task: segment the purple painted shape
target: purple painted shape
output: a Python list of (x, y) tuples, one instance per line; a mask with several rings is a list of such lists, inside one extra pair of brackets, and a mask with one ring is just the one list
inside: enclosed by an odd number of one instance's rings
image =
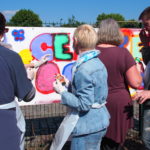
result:
[[(53, 39), (51, 34), (45, 33), (47, 34), (43, 34), (39, 35), (33, 39), (30, 45), (30, 48), (32, 52), (32, 56), (38, 60), (43, 56), (46, 54), (51, 54), (51, 56), (50, 56), (48, 61), (53, 60), (53, 56), (52, 43), (52, 39)], [(43, 49), (43, 45), (45, 46)]]
[(74, 62), (73, 63), (67, 64), (64, 68), (62, 72), (62, 73), (66, 78), (67, 76), (67, 79), (71, 81), (72, 79), (72, 69)]
[(126, 45), (129, 40), (128, 36), (124, 36), (124, 40), (122, 44), (118, 46), (120, 47), (124, 47), (125, 43)]

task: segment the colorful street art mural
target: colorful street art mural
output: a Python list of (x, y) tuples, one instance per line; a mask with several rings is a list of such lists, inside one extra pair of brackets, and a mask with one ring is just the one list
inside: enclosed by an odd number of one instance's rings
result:
[[(9, 27), (9, 32), (5, 34), (4, 42), (11, 44), (13, 48), (13, 50), (17, 52), (21, 57), (24, 64), (28, 64), (35, 61), (39, 61), (41, 57), (46, 54), (50, 54), (48, 62), (39, 67), (35, 69), (35, 79), (33, 80), (33, 84), (37, 90), (35, 98), (31, 102), (25, 103), (26, 102), (21, 102), (18, 104), (23, 105), (48, 104), (54, 102), (60, 102), (60, 95), (54, 92), (53, 87), (53, 82), (57, 73), (60, 73), (66, 76), (71, 81), (71, 71), (73, 63), (77, 60), (77, 56), (72, 46), (73, 44), (73, 33), (76, 28), (68, 28), (36, 27)], [(130, 51), (134, 58), (141, 60), (141, 56), (139, 42), (140, 44), (139, 33), (140, 29), (121, 29), (124, 34), (124, 41), (120, 47), (126, 47)], [(113, 55), (112, 58), (113, 60)]]

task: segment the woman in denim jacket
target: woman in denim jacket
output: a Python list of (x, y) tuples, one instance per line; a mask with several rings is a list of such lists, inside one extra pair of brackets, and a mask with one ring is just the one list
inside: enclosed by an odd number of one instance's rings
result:
[[(97, 41), (97, 36), (95, 30), (89, 25), (81, 25), (75, 30), (74, 35), (74, 47), (79, 56), (78, 60), (77, 60), (72, 69), (71, 92), (68, 92), (64, 86), (63, 86), (59, 80), (54, 81), (54, 88), (57, 93), (61, 94), (62, 100), (61, 98), (61, 103), (69, 107), (70, 110), (62, 123), (59, 128), (52, 145), (50, 149), (60, 150), (62, 147), (55, 146), (57, 141), (59, 145), (58, 139), (59, 137), (63, 138), (67, 137), (71, 134), (72, 137), (71, 150), (99, 150), (102, 137), (105, 135), (107, 128), (109, 124), (109, 119), (110, 117), (105, 105), (108, 92), (107, 81), (107, 72), (105, 67), (101, 61), (99, 60), (98, 56), (100, 52), (94, 49)], [(69, 118), (72, 121), (65, 121)]]

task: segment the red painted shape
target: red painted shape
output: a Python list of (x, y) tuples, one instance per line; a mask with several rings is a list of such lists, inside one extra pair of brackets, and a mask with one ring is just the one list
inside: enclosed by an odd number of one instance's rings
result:
[(12, 33), (15, 35), (17, 35), (17, 32)]
[(44, 51), (46, 51), (48, 48), (52, 48), (50, 49), (54, 48), (52, 46), (48, 46), (47, 43), (43, 42), (41, 45), (41, 49)]
[(125, 34), (129, 36), (134, 37), (134, 34), (132, 30), (131, 29), (123, 28), (120, 30)]

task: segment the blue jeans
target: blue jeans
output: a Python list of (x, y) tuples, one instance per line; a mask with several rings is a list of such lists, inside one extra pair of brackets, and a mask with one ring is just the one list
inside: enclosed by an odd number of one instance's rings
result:
[(143, 126), (142, 139), (147, 149), (148, 148), (150, 150), (150, 107), (149, 109), (145, 109), (144, 112), (143, 122)]
[(106, 133), (106, 129), (103, 130), (95, 133), (85, 135), (77, 136), (73, 136), (72, 139), (71, 146), (71, 150), (100, 150), (100, 147), (102, 139)]

